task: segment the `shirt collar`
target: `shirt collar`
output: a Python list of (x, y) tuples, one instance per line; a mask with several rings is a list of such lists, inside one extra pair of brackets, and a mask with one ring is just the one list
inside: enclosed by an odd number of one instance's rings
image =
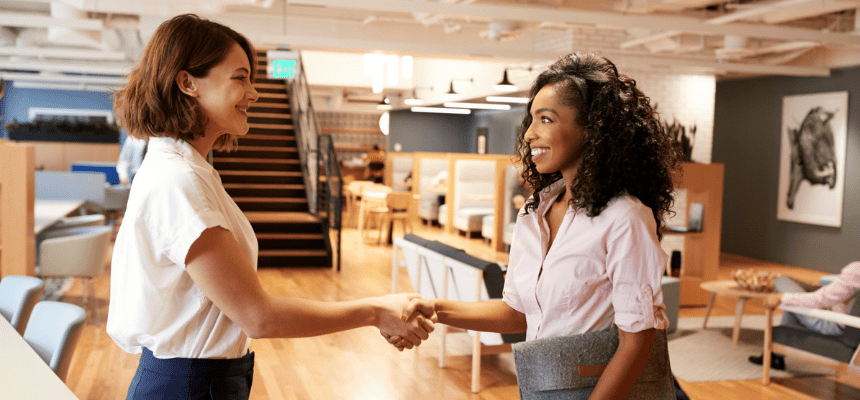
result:
[(215, 171), (211, 164), (195, 149), (185, 140), (166, 137), (151, 137), (149, 140), (149, 147), (148, 151), (158, 151), (176, 154), (194, 164), (214, 173)]
[(538, 211), (541, 215), (548, 208), (563, 191), (567, 189), (564, 179), (559, 179), (546, 187), (539, 193), (540, 203), (538, 207)]

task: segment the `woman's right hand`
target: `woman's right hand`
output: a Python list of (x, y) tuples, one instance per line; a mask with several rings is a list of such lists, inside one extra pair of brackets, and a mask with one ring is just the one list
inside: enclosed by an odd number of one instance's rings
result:
[(767, 309), (773, 310), (777, 308), (781, 303), (782, 293), (773, 293), (767, 295), (764, 300), (764, 304)]

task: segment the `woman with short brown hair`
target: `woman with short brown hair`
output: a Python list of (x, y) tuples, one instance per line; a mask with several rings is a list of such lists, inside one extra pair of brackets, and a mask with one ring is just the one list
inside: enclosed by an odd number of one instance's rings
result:
[(113, 251), (110, 302), (107, 332), (122, 349), (131, 353), (142, 353), (138, 369), (129, 388), (127, 399), (203, 398), (208, 399), (248, 399), (253, 373), (253, 353), (249, 353), (250, 338), (301, 337), (325, 334), (370, 325), (378, 327), (382, 333), (402, 335), (406, 347), (418, 346), (433, 329), (434, 315), (400, 321), (400, 312), (414, 296), (405, 294), (340, 302), (323, 302), (287, 297), (274, 297), (265, 292), (256, 274), (258, 244), (250, 223), (222, 186), (219, 175), (205, 159), (211, 149), (229, 147), (249, 131), (247, 109), (259, 97), (252, 85), (255, 72), (253, 48), (243, 36), (225, 26), (190, 15), (180, 15), (162, 24), (156, 31), (126, 86), (116, 93), (115, 107), (119, 122), (132, 136), (149, 140), (148, 151), (138, 171)]

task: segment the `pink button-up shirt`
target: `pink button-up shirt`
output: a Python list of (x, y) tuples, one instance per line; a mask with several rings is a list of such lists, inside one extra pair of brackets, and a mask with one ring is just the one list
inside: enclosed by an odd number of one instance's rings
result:
[(525, 314), (527, 319), (526, 340), (564, 336), (609, 328), (614, 323), (625, 332), (637, 332), (651, 328), (665, 329), (669, 323), (664, 311), (661, 283), (668, 257), (661, 247), (656, 235), (656, 226), (651, 209), (645, 206), (636, 198), (629, 195), (622, 195), (612, 200), (598, 216), (590, 218), (582, 211), (577, 212), (569, 206), (552, 245), (548, 247), (550, 234), (546, 216), (552, 202), (565, 188), (564, 180), (559, 180), (540, 193), (541, 200), (537, 211), (518, 216), (511, 247), (510, 263), (506, 277), (503, 299), (510, 307)]
[(784, 293), (782, 299), (782, 304), (788, 306), (792, 306), (812, 308), (823, 308), (832, 307), (833, 311), (844, 313), (848, 313), (856, 298), (851, 299), (860, 289), (860, 262), (852, 262), (843, 268), (838, 278), (831, 283), (818, 289), (817, 291), (808, 293)]

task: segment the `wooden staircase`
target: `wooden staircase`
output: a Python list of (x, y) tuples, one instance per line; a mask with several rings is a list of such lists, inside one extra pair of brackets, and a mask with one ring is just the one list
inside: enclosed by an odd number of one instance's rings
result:
[(239, 138), (238, 150), (231, 152), (214, 152), (212, 160), (226, 190), (249, 219), (255, 231), (259, 245), (258, 267), (331, 267), (330, 258), (327, 252), (320, 220), (309, 211), (289, 102), (284, 81), (266, 79), (266, 52), (258, 53), (258, 77), (254, 85), (259, 94), (258, 102), (252, 103), (248, 111), (249, 133)]

